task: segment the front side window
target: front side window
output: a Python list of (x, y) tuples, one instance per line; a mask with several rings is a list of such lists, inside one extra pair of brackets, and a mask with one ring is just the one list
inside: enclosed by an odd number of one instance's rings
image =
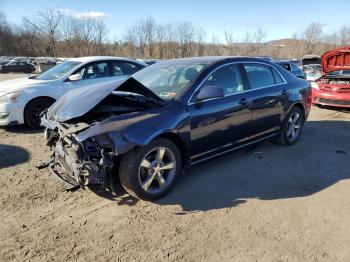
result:
[(256, 89), (274, 85), (277, 84), (274, 77), (271, 67), (267, 65), (261, 64), (244, 64), (244, 67), (247, 73), (248, 78), (251, 86), (251, 89)]
[(202, 87), (207, 86), (214, 86), (222, 88), (224, 92), (224, 96), (226, 96), (244, 91), (245, 87), (243, 83), (239, 67), (236, 63), (231, 65), (227, 65), (220, 68), (211, 74), (203, 84)]
[(112, 71), (111, 76), (118, 76), (131, 75), (141, 69), (141, 67), (137, 65), (132, 63), (116, 61), (112, 61), (111, 63), (112, 67)]
[(149, 89), (160, 97), (165, 100), (171, 100), (175, 98), (180, 92), (186, 88), (189, 83), (196, 78), (206, 65), (205, 63), (201, 63), (184, 61), (168, 61), (157, 63), (143, 69), (135, 73), (132, 77), (133, 78)]
[(94, 79), (98, 78), (107, 77), (108, 75), (108, 66), (107, 62), (95, 62), (86, 65), (74, 72), (74, 74), (81, 74), (83, 80), (84, 79)]

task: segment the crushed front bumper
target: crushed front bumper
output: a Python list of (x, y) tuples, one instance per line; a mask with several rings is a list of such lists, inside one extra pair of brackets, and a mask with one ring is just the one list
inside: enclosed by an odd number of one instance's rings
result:
[(89, 185), (105, 185), (110, 177), (113, 166), (113, 152), (104, 152), (103, 149), (96, 147), (89, 151), (82, 145), (67, 137), (62, 138), (55, 132), (53, 130), (46, 132), (46, 138), (53, 151), (49, 160), (37, 167), (40, 169), (47, 167), (52, 175), (61, 182), (63, 183), (64, 187), (68, 190)]
[(65, 172), (61, 172), (58, 170), (62, 169), (54, 160), (54, 156), (47, 161), (48, 162), (43, 163), (39, 166), (37, 167), (40, 169), (48, 167), (48, 170), (49, 168), (51, 174), (60, 182), (63, 184), (66, 190), (71, 190), (81, 186), (79, 182), (77, 180), (70, 176)]

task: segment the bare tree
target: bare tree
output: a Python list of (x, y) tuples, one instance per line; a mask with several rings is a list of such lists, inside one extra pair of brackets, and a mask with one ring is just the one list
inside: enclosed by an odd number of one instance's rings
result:
[(292, 38), (279, 40), (274, 42), (264, 43), (266, 33), (263, 29), (258, 29), (252, 32), (247, 31), (241, 40), (230, 31), (224, 31), (223, 43), (214, 35), (211, 42), (206, 42), (206, 31), (189, 21), (158, 23), (151, 17), (142, 19), (128, 27), (122, 38), (117, 38), (112, 44), (107, 41), (107, 28), (104, 19), (92, 17), (88, 14), (76, 15), (53, 8), (40, 11), (32, 18), (23, 17), (23, 24), (19, 27), (7, 22), (5, 15), (0, 12), (0, 55), (43, 56), (61, 56), (72, 57), (90, 55), (102, 55), (106, 54), (144, 58), (172, 58), (208, 55), (250, 55), (254, 56), (269, 55), (278, 58), (300, 58), (306, 54), (321, 54), (325, 51), (336, 47), (350, 45), (350, 27), (346, 25), (331, 33), (323, 33), (323, 26), (319, 23), (311, 23), (306, 29), (294, 34)]
[(103, 20), (101, 19), (96, 19), (96, 17), (93, 21), (92, 34), (92, 41), (95, 46), (96, 53), (97, 55), (101, 55), (104, 54), (103, 42), (106, 40), (107, 34), (107, 29), (105, 24)]
[(178, 39), (177, 39), (179, 43), (181, 52), (181, 57), (185, 57), (190, 56), (191, 52), (191, 43), (195, 42), (196, 32), (196, 28), (193, 23), (192, 23), (188, 21), (185, 21), (177, 25), (177, 35)]
[(241, 41), (241, 55), (245, 55), (246, 56), (251, 55), (253, 50), (252, 41), (252, 37), (248, 31), (247, 31), (245, 35), (243, 37)]
[(208, 54), (211, 55), (216, 55), (218, 56), (223, 55), (223, 51), (222, 46), (219, 41), (218, 37), (214, 34), (213, 33), (211, 42), (208, 47)]
[(142, 23), (138, 22), (139, 23), (134, 23), (132, 26), (127, 29), (125, 37), (127, 39), (135, 45), (138, 49), (140, 51), (139, 56), (144, 57), (145, 57), (145, 49), (147, 42), (147, 37), (143, 27)]
[(350, 26), (344, 26), (342, 27), (341, 27), (338, 33), (339, 37), (339, 45), (341, 46), (345, 46), (350, 45)]
[(166, 38), (166, 26), (162, 24), (158, 24), (156, 28), (156, 38), (158, 50), (160, 60), (161, 59), (163, 59), (165, 55), (166, 43), (165, 44)]
[(56, 44), (58, 38), (59, 32), (59, 26), (63, 16), (62, 12), (59, 10), (54, 8), (50, 8), (39, 12), (33, 19), (31, 19), (24, 17), (23, 22), (26, 27), (31, 27), (35, 30), (47, 37), (49, 41), (51, 49), (52, 55), (55, 56), (57, 55)]
[(154, 53), (154, 49), (156, 34), (156, 30), (157, 26), (155, 20), (151, 17), (149, 17), (144, 20), (141, 21), (141, 26), (143, 29), (145, 33), (145, 37), (147, 42), (148, 50), (148, 55), (151, 59), (153, 57)]
[(237, 45), (235, 43), (235, 38), (233, 32), (228, 31), (224, 31), (224, 32), (226, 43), (228, 50), (228, 54), (230, 55), (234, 55), (237, 53), (235, 52)]
[(199, 27), (197, 27), (196, 34), (197, 34), (196, 38), (197, 46), (197, 55), (199, 56), (203, 56), (205, 53), (205, 38), (206, 34), (205, 30)]
[(303, 33), (303, 37), (305, 41), (305, 50), (306, 54), (310, 54), (317, 53), (318, 51), (318, 45), (321, 41), (321, 39), (323, 32), (323, 25), (320, 23), (314, 23), (316, 22), (312, 23), (307, 27)]
[(175, 24), (171, 23), (166, 23), (165, 26), (165, 35), (166, 53), (166, 57), (169, 58), (174, 58), (178, 57), (178, 52), (177, 33), (177, 29)]
[(255, 44), (256, 52), (256, 56), (259, 56), (260, 54), (261, 47), (263, 42), (263, 40), (266, 36), (266, 32), (262, 29), (260, 28), (256, 30), (253, 34), (253, 36)]

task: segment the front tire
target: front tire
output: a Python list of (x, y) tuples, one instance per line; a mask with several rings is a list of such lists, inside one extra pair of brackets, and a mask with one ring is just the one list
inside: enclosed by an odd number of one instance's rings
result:
[(182, 165), (180, 152), (176, 145), (167, 139), (161, 138), (157, 138), (148, 145), (134, 149), (123, 156), (120, 163), (119, 175), (121, 184), (128, 193), (133, 196), (140, 199), (152, 201), (159, 199), (168, 193), (173, 187), (177, 179), (181, 173)]
[(24, 113), (24, 119), (26, 124), (32, 128), (40, 128), (40, 119), (41, 113), (47, 109), (55, 102), (53, 99), (45, 98), (37, 98), (28, 103), (25, 108)]
[(280, 144), (283, 145), (289, 146), (293, 145), (299, 140), (302, 130), (303, 125), (305, 120), (302, 110), (297, 107), (293, 107), (287, 115), (284, 120), (281, 128), (281, 132), (279, 136), (276, 141)]

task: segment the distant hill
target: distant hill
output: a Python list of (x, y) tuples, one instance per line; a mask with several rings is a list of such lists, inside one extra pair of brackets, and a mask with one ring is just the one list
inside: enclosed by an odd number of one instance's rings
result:
[(305, 40), (296, 39), (292, 39), (287, 38), (283, 39), (273, 40), (267, 42), (268, 45), (273, 46), (283, 46), (288, 47), (295, 46), (297, 44), (304, 44), (305, 42)]

